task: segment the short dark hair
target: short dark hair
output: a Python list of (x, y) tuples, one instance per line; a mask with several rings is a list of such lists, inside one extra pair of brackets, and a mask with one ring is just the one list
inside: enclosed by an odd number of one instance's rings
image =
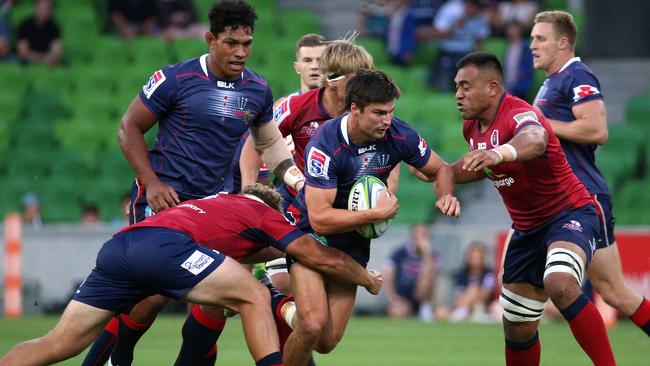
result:
[(277, 211), (282, 213), (282, 209), (281, 204), (282, 198), (280, 194), (272, 188), (267, 186), (260, 183), (254, 183), (256, 184), (247, 186), (242, 189), (241, 194), (247, 194), (252, 195), (260, 199), (269, 206)]
[(222, 0), (213, 4), (209, 12), (210, 31), (215, 35), (224, 31), (226, 27), (230, 27), (236, 29), (240, 27), (248, 27), (254, 32), (254, 26), (257, 19), (257, 15), (253, 6), (242, 0)]
[(356, 104), (362, 111), (368, 105), (374, 103), (386, 103), (399, 98), (401, 93), (398, 87), (387, 74), (377, 70), (373, 70), (361, 69), (356, 72), (347, 82), (345, 90), (345, 108), (349, 110), (352, 103)]
[(459, 60), (456, 66), (458, 70), (469, 65), (476, 66), (479, 70), (484, 71), (491, 71), (495, 73), (499, 80), (503, 80), (503, 72), (501, 64), (497, 57), (493, 54), (489, 52), (478, 51), (476, 52), (472, 52), (466, 55)]
[(310, 47), (327, 46), (327, 40), (322, 35), (318, 34), (311, 33), (302, 36), (296, 43), (295, 52), (297, 55), (301, 47)]

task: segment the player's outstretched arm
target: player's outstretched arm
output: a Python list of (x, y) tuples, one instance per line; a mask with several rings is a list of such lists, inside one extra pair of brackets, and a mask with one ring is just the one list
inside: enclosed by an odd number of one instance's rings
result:
[(118, 141), (122, 151), (138, 177), (145, 186), (147, 193), (147, 200), (152, 210), (157, 212), (169, 207), (173, 207), (180, 202), (177, 194), (174, 189), (162, 183), (153, 170), (149, 159), (148, 150), (144, 135), (157, 121), (157, 118), (144, 104), (137, 95), (133, 100), (122, 118), (118, 132)]
[(242, 149), (240, 159), (241, 186), (244, 187), (255, 184), (257, 181), (259, 172), (262, 162), (260, 154), (254, 147), (253, 139), (249, 135)]
[(309, 235), (304, 235), (288, 244), (285, 252), (295, 258), (300, 263), (314, 270), (343, 281), (365, 287), (370, 293), (374, 295), (378, 294), (383, 281), (380, 273), (375, 271), (367, 271), (353, 259), (348, 255), (337, 249), (327, 247), (317, 241)]
[(364, 225), (393, 218), (397, 213), (399, 208), (399, 204), (395, 195), (390, 195), (390, 197), (381, 196), (378, 201), (376, 207), (368, 210), (354, 211), (343, 209), (334, 208), (333, 205), (337, 192), (336, 188), (328, 189), (317, 188), (309, 185), (305, 188), (305, 196), (310, 223), (315, 232), (321, 235), (327, 235), (346, 232), (354, 230)]
[(434, 152), (432, 151), (427, 163), (417, 170), (429, 181), (434, 181), (434, 189), (437, 198), (436, 207), (444, 214), (448, 216), (454, 216), (458, 217), (460, 214), (460, 203), (454, 195), (455, 187), (454, 174), (452, 168)]

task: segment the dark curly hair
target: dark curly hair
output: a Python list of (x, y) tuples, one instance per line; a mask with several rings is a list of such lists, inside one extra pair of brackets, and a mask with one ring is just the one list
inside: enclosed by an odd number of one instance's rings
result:
[(254, 183), (256, 184), (247, 186), (242, 189), (241, 194), (249, 194), (255, 196), (259, 198), (265, 203), (272, 208), (282, 213), (281, 202), (282, 198), (281, 195), (272, 188), (265, 185), (258, 183)]
[(236, 29), (240, 27), (248, 27), (254, 32), (254, 26), (257, 19), (257, 15), (253, 6), (242, 0), (222, 0), (215, 3), (211, 8), (209, 12), (210, 31), (215, 35), (224, 31), (226, 27), (231, 27), (232, 29)]

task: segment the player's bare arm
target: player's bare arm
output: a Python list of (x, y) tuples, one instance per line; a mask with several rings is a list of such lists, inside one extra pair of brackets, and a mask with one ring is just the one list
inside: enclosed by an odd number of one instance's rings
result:
[(493, 149), (488, 149), (474, 150), (469, 152), (464, 156), (461, 168), (468, 171), (479, 171), (486, 167), (496, 165), (502, 162), (512, 162), (516, 161), (521, 162), (533, 159), (543, 154), (545, 150), (548, 139), (548, 133), (544, 128), (539, 125), (529, 125), (522, 128), (508, 143)]
[(155, 212), (161, 211), (169, 207), (173, 207), (180, 202), (179, 198), (174, 189), (161, 182), (153, 170), (149, 158), (147, 145), (143, 135), (157, 122), (158, 118), (142, 103), (138, 95), (133, 100), (122, 118), (118, 132), (118, 141), (122, 151), (138, 177), (143, 183), (146, 189), (147, 199), (150, 208)]
[(375, 271), (368, 271), (362, 267), (352, 258), (340, 250), (324, 246), (308, 235), (303, 235), (289, 244), (286, 249), (286, 252), (296, 259), (300, 263), (312, 269), (342, 281), (365, 287), (371, 294), (377, 295), (382, 285), (382, 278), (380, 273)]
[(327, 189), (317, 188), (307, 185), (305, 193), (306, 202), (310, 221), (312, 228), (320, 235), (326, 235), (347, 232), (369, 223), (391, 219), (396, 215), (399, 208), (398, 200), (395, 195), (380, 194), (376, 206), (372, 209), (360, 211), (350, 211), (346, 209), (333, 208), (333, 204), (336, 196), (337, 189)]
[(242, 149), (240, 157), (241, 186), (244, 187), (255, 184), (258, 178), (260, 168), (262, 164), (262, 160), (259, 153), (254, 147), (253, 139), (249, 136), (246, 141)]
[(453, 169), (433, 151), (432, 151), (427, 164), (416, 170), (429, 180), (434, 183), (433, 188), (437, 198), (436, 207), (444, 214), (448, 216), (454, 216), (458, 217), (460, 214), (460, 203), (454, 195), (455, 189), (455, 185)]
[(285, 256), (285, 253), (273, 247), (269, 246), (269, 247), (264, 248), (257, 252), (246, 257), (241, 259), (239, 262), (245, 264), (253, 264), (271, 261), (278, 258)]
[(387, 179), (387, 186), (388, 190), (392, 195), (396, 195), (398, 191), (399, 183), (399, 176), (401, 169), (401, 164), (397, 164), (391, 171)]
[(255, 143), (255, 150), (262, 151), (262, 160), (265, 162), (276, 177), (281, 177), (287, 185), (295, 189), (300, 189), (304, 183), (305, 178), (301, 171), (295, 165), (291, 153), (284, 140), (278, 128), (277, 124), (272, 120), (259, 126), (250, 128), (252, 138)]
[(596, 144), (601, 145), (606, 143), (608, 136), (607, 121), (605, 104), (603, 100), (599, 99), (578, 104), (572, 107), (572, 113), (577, 118), (569, 123), (546, 118), (551, 125), (555, 134), (562, 139), (577, 143), (586, 144)]

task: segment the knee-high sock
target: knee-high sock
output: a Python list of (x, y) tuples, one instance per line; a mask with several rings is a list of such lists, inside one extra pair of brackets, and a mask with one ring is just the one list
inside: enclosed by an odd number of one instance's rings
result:
[(117, 337), (119, 326), (118, 316), (114, 316), (110, 321), (105, 328), (92, 345), (81, 366), (100, 366), (105, 364), (112, 353)]
[(505, 340), (506, 348), (505, 346), (506, 366), (538, 366), (540, 363), (541, 346), (538, 333), (536, 332), (533, 338), (527, 342), (521, 343), (515, 342), (507, 339)]
[(282, 359), (280, 352), (276, 352), (269, 354), (261, 359), (256, 361), (255, 365), (258, 366), (283, 366), (285, 365)]
[(589, 301), (585, 295), (581, 294), (571, 305), (564, 309), (559, 309), (564, 317), (569, 323), (571, 330), (576, 340), (592, 361), (596, 366), (615, 365), (615, 361), (611, 347), (608, 338), (603, 320), (598, 311), (593, 303)]
[(216, 343), (226, 323), (225, 320), (216, 319), (209, 316), (202, 312), (199, 305), (194, 305), (192, 311), (188, 316), (182, 328), (183, 343), (175, 364), (177, 366), (192, 365), (211, 366), (215, 363), (217, 356), (217, 350)]
[(134, 349), (136, 344), (153, 323), (153, 321), (145, 323), (137, 323), (128, 314), (121, 314), (119, 317), (120, 320), (117, 340), (110, 358), (112, 364), (121, 365), (132, 365)]
[(629, 318), (631, 320), (639, 327), (650, 337), (650, 302), (648, 299), (644, 298), (640, 306)]

